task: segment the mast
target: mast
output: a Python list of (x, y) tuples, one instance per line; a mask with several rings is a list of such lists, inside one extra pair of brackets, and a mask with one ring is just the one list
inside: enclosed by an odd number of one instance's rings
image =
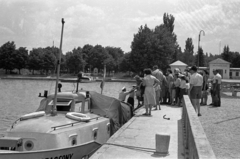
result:
[(57, 72), (56, 83), (55, 90), (54, 103), (52, 108), (52, 112), (51, 113), (53, 116), (57, 114), (56, 108), (57, 98), (57, 92), (59, 79), (60, 69), (61, 60), (62, 46), (63, 33), (64, 25), (65, 22), (63, 18), (62, 19), (62, 26), (61, 35), (60, 46), (59, 53), (59, 57), (57, 61)]

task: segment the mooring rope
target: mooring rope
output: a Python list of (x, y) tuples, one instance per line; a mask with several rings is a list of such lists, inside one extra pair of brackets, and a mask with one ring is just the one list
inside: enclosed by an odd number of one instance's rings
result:
[(152, 148), (139, 147), (135, 146), (123, 145), (119, 144), (107, 143), (102, 144), (105, 145), (109, 145), (121, 147), (131, 149), (142, 151), (149, 152), (156, 152), (156, 150)]

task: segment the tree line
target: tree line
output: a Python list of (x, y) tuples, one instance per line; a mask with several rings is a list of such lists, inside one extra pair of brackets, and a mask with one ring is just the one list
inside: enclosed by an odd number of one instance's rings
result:
[(223, 49), (223, 53), (221, 55), (222, 59), (223, 59), (231, 63), (230, 66), (234, 68), (240, 68), (240, 53), (235, 51), (234, 53), (234, 51), (230, 51), (230, 49), (228, 45), (225, 45)]
[[(238, 52), (231, 52), (228, 46), (225, 46), (221, 55), (214, 55), (210, 53), (204, 52), (203, 48), (199, 47), (198, 51), (194, 53), (194, 47), (192, 37), (186, 38), (184, 51), (179, 45), (177, 40), (177, 36), (174, 31), (174, 27), (175, 16), (164, 12), (163, 18), (163, 22), (155, 27), (154, 29), (150, 29), (146, 24), (139, 27), (138, 32), (134, 34), (130, 52), (124, 53), (120, 47), (109, 47), (111, 46), (104, 47), (100, 45), (94, 45), (87, 44), (82, 47), (78, 47), (62, 55), (61, 64), (61, 72), (73, 73), (76, 74), (80, 71), (88, 72), (87, 71), (92, 72), (95, 67), (102, 70), (106, 64), (107, 72), (115, 71), (113, 72), (122, 72), (131, 71), (137, 73), (141, 73), (144, 68), (148, 68), (154, 65), (158, 65), (163, 71), (170, 67), (168, 65), (178, 60), (180, 60), (188, 65), (207, 66), (209, 62), (221, 56), (225, 60), (231, 62), (232, 67), (239, 67), (240, 56)], [(17, 49), (14, 42), (7, 42), (0, 47), (0, 68), (6, 69), (6, 73), (11, 70), (16, 69), (20, 70), (24, 68), (30, 69), (34, 75), (34, 71), (36, 71), (47, 74), (50, 72), (54, 72), (57, 61), (57, 57), (60, 49), (56, 47), (34, 48), (28, 52), (27, 48), (21, 47)]]
[(154, 29), (150, 29), (147, 25), (139, 27), (138, 33), (134, 34), (134, 37), (131, 46), (131, 52), (124, 54), (124, 58), (122, 62), (125, 64), (124, 69), (125, 71), (130, 70), (134, 72), (141, 72), (145, 68), (150, 67), (157, 65), (164, 71), (169, 68), (170, 64), (178, 60), (183, 62), (190, 66), (192, 65), (196, 65), (200, 67), (207, 66), (209, 62), (221, 56), (219, 55), (214, 55), (210, 53), (204, 53), (203, 48), (199, 47), (199, 51), (194, 53), (194, 47), (193, 42), (191, 37), (187, 38), (185, 45), (184, 51), (183, 52), (177, 41), (177, 36), (174, 31), (174, 23), (175, 19), (173, 15), (164, 13), (163, 18), (163, 23), (158, 25)]
[[(59, 48), (55, 47), (37, 48), (33, 48), (32, 50), (28, 51), (25, 47), (21, 47), (17, 49), (14, 42), (7, 42), (0, 47), (0, 68), (5, 69), (6, 74), (10, 72), (10, 71), (14, 69), (18, 69), (20, 75), (22, 69), (29, 69), (34, 75), (34, 72), (38, 71), (42, 74), (49, 74), (49, 72), (54, 73), (56, 66), (59, 52)], [(81, 71), (93, 71), (94, 68), (103, 69), (105, 64), (109, 71), (119, 71), (120, 69), (121, 60), (123, 59), (124, 53), (120, 48), (113, 47), (107, 46), (109, 47), (104, 47), (100, 45), (94, 46), (87, 44), (82, 47), (84, 48), (79, 47), (75, 48), (71, 51), (67, 52), (66, 55), (62, 54), (61, 63), (61, 72), (72, 73), (76, 74)]]

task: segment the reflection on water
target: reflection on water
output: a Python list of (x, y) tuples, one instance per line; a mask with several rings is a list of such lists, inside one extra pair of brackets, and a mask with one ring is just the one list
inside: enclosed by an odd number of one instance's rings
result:
[[(38, 97), (39, 93), (43, 93), (47, 89), (50, 93), (54, 93), (55, 81), (30, 80), (6, 80), (0, 79), (0, 132), (7, 129), (11, 124), (13, 122), (23, 115), (34, 111), (38, 108), (41, 98)], [(133, 83), (123, 82), (109, 82), (105, 84), (103, 94), (109, 96), (113, 97), (118, 98), (118, 94), (123, 86), (130, 89)], [(94, 91), (100, 93), (100, 82), (95, 82), (93, 83), (82, 83), (79, 85), (79, 89)], [(76, 88), (76, 84), (70, 83), (62, 83), (63, 87), (62, 86), (62, 91), (74, 91)]]

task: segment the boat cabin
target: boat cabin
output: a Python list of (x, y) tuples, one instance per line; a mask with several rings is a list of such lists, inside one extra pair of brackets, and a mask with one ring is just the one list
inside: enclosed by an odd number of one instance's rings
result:
[[(88, 92), (77, 92), (79, 93), (66, 92), (62, 93), (60, 91), (57, 95), (57, 99), (56, 108), (57, 112), (61, 113), (72, 112), (78, 112), (85, 113), (88, 109), (89, 111), (90, 104), (90, 100), (88, 97)], [(48, 114), (51, 113), (54, 103), (54, 94), (52, 94), (47, 97), (40, 102), (40, 105), (37, 111), (45, 111), (47, 115)]]

